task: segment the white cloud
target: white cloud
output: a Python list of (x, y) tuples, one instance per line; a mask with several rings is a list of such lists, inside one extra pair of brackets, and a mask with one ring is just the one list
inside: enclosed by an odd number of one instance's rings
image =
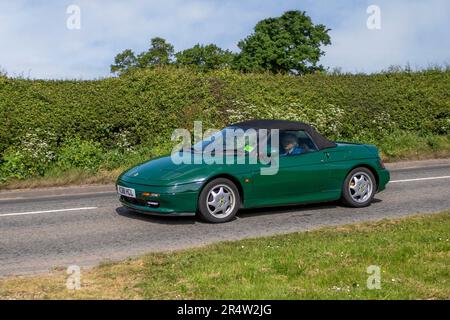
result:
[(337, 28), (331, 32), (333, 45), (326, 49), (326, 55), (322, 62), (329, 66), (341, 66), (345, 71), (356, 72), (373, 72), (385, 69), (392, 65), (399, 65), (404, 66), (408, 63), (413, 67), (426, 67), (432, 64), (450, 63), (450, 37), (446, 36), (450, 28), (450, 23), (448, 17), (450, 13), (450, 2), (442, 0), (435, 1), (376, 1), (381, 10), (381, 30), (369, 30), (366, 26), (366, 20), (369, 16), (366, 12), (364, 6), (352, 11), (341, 12), (340, 20), (345, 21)]
[[(236, 50), (237, 42), (249, 34), (257, 21), (270, 16), (278, 16), (284, 11), (292, 9), (306, 10), (316, 23), (322, 23), (333, 29), (331, 33), (333, 45), (326, 49), (327, 54), (322, 62), (328, 66), (339, 66), (348, 71), (376, 71), (393, 64), (405, 64), (408, 60), (412, 64), (425, 65), (435, 63), (449, 62), (450, 41), (446, 34), (450, 28), (448, 16), (450, 12), (450, 3), (444, 0), (417, 1), (375, 1), (382, 9), (382, 30), (372, 31), (366, 29), (366, 8), (372, 2), (309, 0), (300, 1), (294, 0), (271, 1), (249, 0), (238, 1), (228, 0), (202, 0), (130, 1), (72, 0), (37, 2), (24, 1), (0, 1), (0, 65), (12, 75), (22, 75), (37, 78), (95, 78), (109, 75), (109, 66), (116, 54), (127, 48), (140, 52), (148, 47), (150, 38), (161, 35), (174, 45), (176, 50), (181, 50), (198, 43), (215, 43), (225, 48)], [(81, 30), (70, 30), (66, 29), (67, 7), (75, 3), (81, 7)]]

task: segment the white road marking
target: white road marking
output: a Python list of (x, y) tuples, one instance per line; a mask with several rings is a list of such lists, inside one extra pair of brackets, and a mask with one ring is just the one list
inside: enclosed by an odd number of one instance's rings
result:
[(434, 177), (416, 178), (412, 179), (396, 180), (390, 181), (390, 183), (394, 183), (409, 182), (417, 181), (430, 180), (442, 179), (446, 179), (450, 178), (450, 176), (437, 176), (439, 177)]
[[(98, 209), (98, 207), (83, 207), (79, 208), (74, 208), (60, 209), (52, 210), (38, 211), (26, 212), (10, 213), (6, 213), (4, 214), (0, 213), (0, 217), (14, 216), (31, 215), (49, 213), (57, 213), (61, 212), (78, 211), (91, 210)], [(450, 179), (450, 176), (440, 176), (436, 177), (414, 178), (413, 179), (393, 180), (388, 183), (400, 183), (407, 182), (422, 181), (429, 180), (446, 179)]]
[(48, 213), (53, 213), (64, 212), (73, 211), (92, 210), (99, 208), (97, 207), (83, 207), (81, 208), (77, 208), (61, 209), (53, 210), (39, 211), (27, 212), (15, 213), (11, 213), (1, 214), (0, 212), (0, 217), (11, 216), (31, 215), (37, 214)]
[(426, 169), (441, 168), (445, 168), (450, 166), (450, 163), (438, 163), (438, 164), (426, 166), (419, 166), (421, 165), (416, 166), (412, 166), (402, 167), (403, 166), (396, 167), (394, 164), (393, 166), (386, 164), (386, 168), (391, 171), (398, 171), (416, 169)]

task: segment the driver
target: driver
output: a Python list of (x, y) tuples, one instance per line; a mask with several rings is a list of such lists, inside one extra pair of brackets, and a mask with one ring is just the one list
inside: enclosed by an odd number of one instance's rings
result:
[(282, 137), (282, 142), (281, 140), (282, 147), (284, 151), (279, 155), (283, 156), (300, 155), (303, 151), (304, 150), (300, 147), (298, 145), (297, 137), (293, 134), (288, 133)]

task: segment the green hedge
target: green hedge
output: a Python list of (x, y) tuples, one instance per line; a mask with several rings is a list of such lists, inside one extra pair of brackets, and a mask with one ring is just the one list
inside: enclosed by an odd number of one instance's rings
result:
[[(418, 72), (385, 73), (372, 75), (334, 75), (318, 74), (298, 77), (294, 76), (263, 74), (242, 74), (226, 71), (207, 73), (197, 73), (188, 69), (167, 68), (141, 71), (119, 78), (110, 78), (92, 81), (12, 79), (0, 76), (0, 166), (12, 162), (19, 167), (25, 161), (42, 161), (44, 165), (55, 163), (67, 163), (59, 155), (68, 153), (67, 146), (81, 145), (92, 154), (113, 150), (125, 153), (144, 147), (156, 154), (169, 150), (172, 145), (169, 139), (174, 128), (193, 128), (193, 120), (203, 120), (205, 129), (211, 127), (219, 128), (236, 121), (254, 118), (272, 118), (300, 120), (312, 123), (323, 133), (333, 139), (360, 141), (375, 141), (398, 130), (426, 134), (446, 135), (450, 133), (450, 71), (433, 70)], [(36, 150), (36, 154), (21, 155), (27, 148)], [(40, 175), (42, 170), (36, 170), (30, 175)], [(15, 175), (4, 169), (2, 175)], [(92, 144), (92, 148), (87, 147), (83, 142)]]

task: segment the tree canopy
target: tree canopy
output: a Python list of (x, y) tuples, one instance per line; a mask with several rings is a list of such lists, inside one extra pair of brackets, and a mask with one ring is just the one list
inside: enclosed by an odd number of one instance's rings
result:
[(119, 75), (135, 68), (149, 68), (171, 64), (192, 67), (202, 71), (225, 68), (230, 68), (246, 72), (263, 72), (299, 74), (313, 73), (324, 69), (319, 63), (320, 58), (325, 54), (321, 47), (332, 44), (328, 34), (329, 30), (322, 24), (315, 25), (307, 14), (303, 11), (288, 11), (279, 17), (265, 19), (257, 23), (253, 33), (238, 43), (239, 53), (234, 53), (229, 50), (225, 50), (214, 44), (203, 45), (197, 44), (193, 47), (174, 54), (174, 47), (164, 39), (157, 37), (152, 39), (150, 48), (136, 56), (132, 50), (128, 49), (116, 55), (114, 62), (111, 66), (111, 72)]
[(124, 50), (123, 52), (116, 55), (114, 62), (111, 66), (111, 72), (121, 74), (135, 68), (146, 68), (167, 65), (173, 62), (174, 50), (173, 45), (167, 43), (165, 39), (157, 37), (152, 39), (151, 40), (151, 45), (149, 49), (141, 53), (136, 57), (133, 51), (129, 49)]
[(137, 58), (140, 68), (159, 66), (167, 65), (172, 63), (174, 54), (174, 47), (169, 43), (167, 43), (165, 39), (158, 37), (151, 39), (151, 45), (148, 51), (143, 52), (139, 54)]
[(176, 62), (178, 65), (193, 66), (199, 69), (204, 71), (224, 68), (231, 67), (235, 58), (235, 54), (228, 50), (224, 50), (213, 44), (206, 45), (206, 46), (198, 44), (192, 48), (179, 52), (175, 54), (176, 58)]
[(314, 72), (324, 68), (318, 64), (320, 58), (324, 53), (320, 47), (331, 43), (327, 28), (323, 25), (314, 25), (309, 17), (305, 12), (295, 11), (289, 11), (277, 18), (270, 18), (260, 21), (256, 26), (253, 33), (245, 39), (240, 41), (238, 45), (241, 51), (238, 57), (237, 68), (246, 72), (259, 72), (267, 70), (276, 73), (290, 73), (301, 74)]
[(125, 49), (122, 53), (117, 54), (114, 60), (114, 64), (111, 65), (111, 72), (114, 73), (120, 74), (137, 66), (137, 60), (135, 55), (133, 51), (129, 49)]

